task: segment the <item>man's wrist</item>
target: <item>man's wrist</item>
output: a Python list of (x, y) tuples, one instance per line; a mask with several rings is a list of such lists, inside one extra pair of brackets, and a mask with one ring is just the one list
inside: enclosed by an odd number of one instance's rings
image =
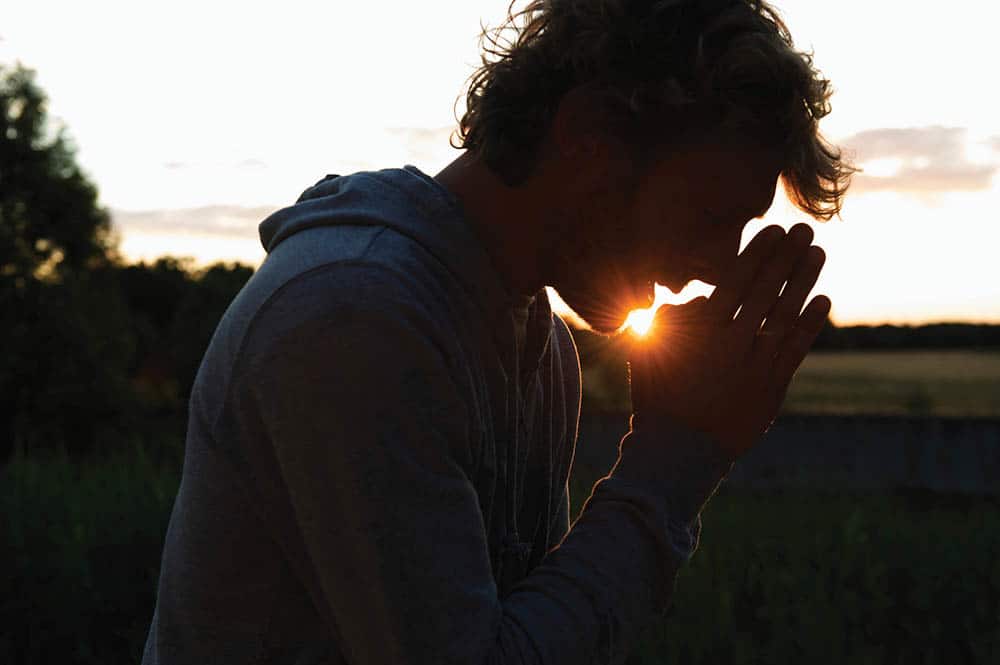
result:
[(706, 503), (732, 468), (733, 460), (719, 441), (710, 434), (693, 429), (668, 416), (634, 414), (630, 420), (631, 430), (620, 442), (618, 459), (611, 472), (612, 476), (633, 484), (640, 484), (668, 499), (671, 519), (684, 524), (692, 524)]

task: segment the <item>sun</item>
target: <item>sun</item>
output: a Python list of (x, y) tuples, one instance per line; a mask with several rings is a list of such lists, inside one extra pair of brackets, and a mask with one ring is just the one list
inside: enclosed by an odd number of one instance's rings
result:
[(656, 310), (654, 306), (649, 308), (632, 310), (627, 317), (623, 327), (630, 329), (638, 336), (643, 336), (647, 334), (652, 325)]
[(648, 334), (654, 321), (657, 310), (664, 304), (674, 303), (678, 300), (678, 296), (665, 287), (657, 284), (653, 301), (648, 308), (636, 309), (631, 311), (627, 316), (620, 330), (629, 330), (638, 337), (643, 337)]
[(714, 290), (714, 286), (698, 281), (693, 281), (676, 294), (662, 284), (656, 284), (654, 299), (650, 307), (632, 310), (627, 316), (619, 331), (621, 332), (629, 330), (637, 337), (644, 337), (650, 332), (657, 310), (664, 305), (682, 305), (695, 299), (700, 296), (710, 297)]

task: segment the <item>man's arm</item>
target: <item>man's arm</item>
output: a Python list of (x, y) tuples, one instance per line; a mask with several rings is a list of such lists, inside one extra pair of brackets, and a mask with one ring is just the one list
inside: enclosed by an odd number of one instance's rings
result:
[(669, 445), (652, 425), (626, 436), (615, 472), (598, 483), (568, 535), (506, 598), (498, 597), (491, 570), (479, 498), (465, 471), (472, 456), (469, 416), (440, 351), (412, 319), (372, 304), (332, 309), (274, 340), (239, 380), (252, 395), (270, 441), (293, 508), (310, 574), (320, 587), (314, 591), (349, 663), (621, 663), (642, 627), (666, 608), (677, 570), (695, 546), (690, 529), (701, 506), (729, 467), (704, 436), (684, 432), (686, 446)]
[(569, 531), (571, 506), (569, 481), (567, 478), (559, 504), (558, 512), (553, 521), (553, 527), (547, 547), (550, 550), (558, 545)]

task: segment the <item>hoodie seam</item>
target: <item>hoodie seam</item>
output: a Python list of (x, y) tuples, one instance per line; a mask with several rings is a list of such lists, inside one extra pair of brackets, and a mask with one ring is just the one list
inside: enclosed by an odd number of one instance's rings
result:
[[(442, 213), (456, 216), (464, 226), (468, 224), (461, 210), (445, 198), (444, 194), (436, 190), (416, 175), (406, 171), (410, 175), (417, 178), (433, 192), (439, 203), (434, 206), (428, 206), (426, 202), (415, 196), (406, 188), (400, 186), (389, 178), (377, 177), (377, 173), (363, 172), (354, 175), (371, 180), (395, 190), (417, 208), (425, 219), (431, 219), (436, 214)], [(491, 311), (484, 307), (482, 302), (478, 295), (468, 283), (468, 275), (461, 273), (452, 265), (441, 256), (423, 243), (420, 238), (405, 230), (393, 227), (394, 231), (417, 243), (445, 269), (449, 274), (453, 276), (465, 293), (488, 318), (491, 323), (495, 323), (497, 312)], [(485, 257), (492, 262), (482, 245), (482, 239), (474, 232), (470, 231), (475, 241), (483, 251)], [(490, 269), (495, 270), (491, 262)]]
[[(294, 275), (276, 288), (256, 310), (247, 325), (233, 358), (228, 382), (223, 391), (224, 396), (222, 404), (211, 423), (208, 434), (210, 440), (219, 440), (218, 427), (225, 413), (231, 408), (233, 391), (244, 370), (246, 347), (260, 318), (273, 304), (276, 299), (294, 284), (336, 267), (356, 265), (364, 265), (382, 268), (387, 268), (366, 259), (370, 244), (358, 257), (330, 261)], [(317, 607), (319, 614), (327, 621), (337, 640), (341, 642), (339, 625), (335, 617), (323, 608)], [(266, 633), (258, 633), (259, 643), (256, 663), (260, 660)], [(282, 480), (283, 490), (287, 497), (288, 489)], [(241, 490), (245, 493), (249, 491), (245, 485)], [(373, 239), (381, 235), (381, 230)], [(269, 626), (273, 616), (267, 621)], [(313, 600), (311, 593), (309, 600)]]
[[(279, 285), (257, 308), (248, 322), (233, 357), (229, 379), (224, 391), (224, 404), (228, 404), (231, 400), (233, 385), (243, 363), (246, 346), (253, 334), (260, 319), (273, 305), (274, 301), (295, 284), (305, 280), (332, 268), (345, 266), (362, 265), (383, 268), (380, 264), (369, 262), (368, 257), (369, 250), (375, 241), (387, 228), (383, 227), (371, 240), (359, 256), (329, 261), (294, 275)], [(211, 421), (210, 434), (213, 439), (218, 439), (217, 427), (226, 409), (222, 407)]]

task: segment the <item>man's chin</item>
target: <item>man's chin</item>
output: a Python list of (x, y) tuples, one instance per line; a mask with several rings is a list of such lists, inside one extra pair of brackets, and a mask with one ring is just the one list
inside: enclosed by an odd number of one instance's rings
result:
[(678, 294), (692, 282), (694, 278), (684, 278), (666, 279), (657, 283), (665, 287), (674, 294)]
[(574, 292), (568, 289), (565, 294), (560, 291), (560, 295), (569, 307), (595, 332), (605, 335), (611, 335), (619, 331), (632, 310), (649, 306), (644, 302), (639, 302), (636, 298), (637, 294), (619, 294), (617, 307), (610, 298), (606, 298), (601, 295), (596, 296), (591, 292)]
[(591, 313), (589, 316), (583, 313), (577, 312), (580, 317), (586, 322), (593, 332), (607, 336), (611, 336), (619, 332), (627, 317), (628, 311), (619, 316), (600, 315)]
[(604, 325), (589, 320), (585, 320), (588, 325), (591, 332), (606, 337), (614, 337), (619, 331), (621, 326), (613, 326), (604, 324)]

